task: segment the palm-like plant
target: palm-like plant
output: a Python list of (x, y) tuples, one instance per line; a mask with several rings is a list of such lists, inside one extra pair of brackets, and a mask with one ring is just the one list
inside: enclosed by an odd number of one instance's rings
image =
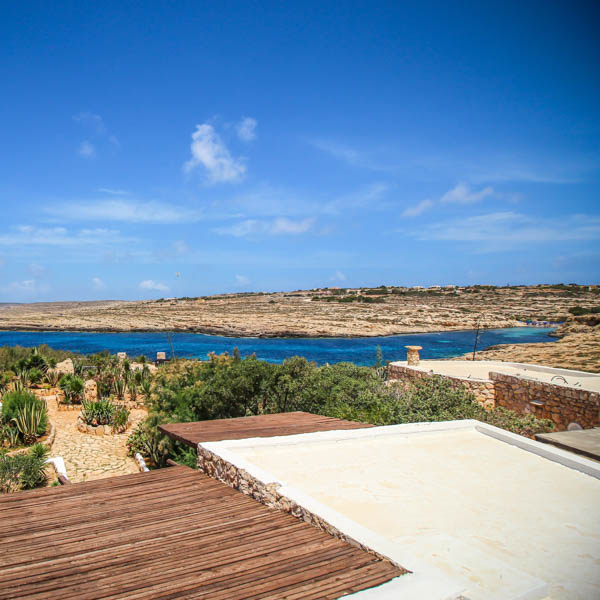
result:
[(39, 402), (32, 402), (24, 405), (17, 410), (17, 415), (12, 420), (21, 434), (26, 445), (30, 445), (36, 442), (38, 434), (38, 430), (47, 413), (45, 403)]
[(56, 387), (61, 377), (60, 373), (53, 369), (51, 369), (46, 372), (45, 378), (47, 383), (52, 387)]
[(23, 388), (24, 388), (28, 387), (29, 381), (29, 371), (25, 366), (18, 371), (18, 380), (21, 384)]
[(119, 376), (116, 376), (113, 382), (113, 387), (115, 394), (119, 400), (123, 400), (126, 388), (126, 383), (125, 379)]
[(134, 377), (130, 377), (127, 383), (127, 388), (129, 392), (130, 399), (132, 402), (136, 402), (137, 400), (138, 387), (136, 381)]

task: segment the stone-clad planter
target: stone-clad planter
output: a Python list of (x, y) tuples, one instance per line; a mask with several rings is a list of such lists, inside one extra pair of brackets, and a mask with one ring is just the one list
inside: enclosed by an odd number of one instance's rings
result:
[(117, 429), (110, 425), (101, 425), (95, 426), (86, 424), (80, 415), (77, 420), (77, 429), (82, 433), (93, 435), (101, 436), (106, 435), (114, 435), (122, 433), (128, 429), (131, 424), (131, 421), (128, 421), (124, 427)]

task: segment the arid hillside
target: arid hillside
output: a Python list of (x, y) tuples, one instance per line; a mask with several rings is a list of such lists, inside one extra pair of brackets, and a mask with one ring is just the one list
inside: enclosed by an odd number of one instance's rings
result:
[(489, 286), (477, 286), (466, 288), (430, 288), (426, 290), (414, 288), (330, 289), (264, 294), (243, 294), (149, 301), (71, 302), (0, 305), (0, 329), (33, 330), (135, 331), (190, 331), (235, 336), (374, 336), (416, 332), (468, 329), (474, 328), (479, 320), (481, 326), (499, 328), (519, 325), (525, 320), (565, 320), (575, 307), (591, 309), (600, 305), (600, 291), (597, 287), (579, 286), (549, 286), (497, 288)]
[[(496, 346), (476, 354), (476, 360), (501, 360), (511, 362), (519, 362), (580, 370), (590, 372), (600, 372), (600, 315), (575, 317), (571, 318), (555, 332), (562, 337), (556, 343), (509, 344)], [(463, 358), (471, 358), (470, 354)]]

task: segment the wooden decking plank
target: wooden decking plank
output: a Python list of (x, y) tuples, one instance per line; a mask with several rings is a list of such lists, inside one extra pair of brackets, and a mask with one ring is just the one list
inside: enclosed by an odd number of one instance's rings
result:
[[(63, 569), (57, 569), (55, 573), (47, 571), (43, 579), (32, 577), (27, 579), (25, 585), (19, 580), (15, 580), (12, 585), (6, 586), (7, 591), (16, 587), (21, 595), (25, 595), (33, 588), (36, 593), (49, 592), (66, 583), (70, 586), (83, 585), (91, 581), (94, 585), (94, 589), (102, 589), (107, 581), (110, 586), (131, 579), (131, 571), (135, 570), (136, 574), (145, 581), (157, 569), (152, 561), (153, 557), (160, 563), (163, 573), (171, 564), (174, 568), (189, 569), (188, 564), (182, 566), (180, 551), (173, 557), (158, 550), (154, 553), (138, 553), (126, 557), (124, 562), (113, 566), (109, 563), (100, 564), (82, 565), (79, 559), (76, 564)], [(304, 536), (293, 537), (288, 534), (286, 539), (268, 540), (268, 545), (258, 545), (249, 540), (243, 547), (237, 540), (237, 548), (233, 542), (219, 546), (218, 552), (207, 552), (207, 547), (196, 547), (192, 550), (188, 548), (185, 555), (186, 561), (194, 561), (193, 570), (203, 570), (208, 564), (212, 568), (221, 564), (227, 564), (242, 560), (247, 556), (257, 553), (257, 549), (263, 553), (277, 551), (277, 546), (294, 549), (299, 544), (307, 544), (315, 547), (315, 541), (306, 540)], [(94, 572), (110, 566), (110, 575), (99, 579)]]
[(175, 439), (191, 447), (195, 448), (199, 442), (203, 442), (250, 438), (257, 437), (268, 437), (308, 433), (320, 431), (344, 430), (371, 427), (373, 425), (302, 412), (284, 413), (186, 423), (171, 424), (160, 426), (161, 431)]
[[(218, 547), (220, 551), (225, 548), (233, 548), (233, 553), (239, 552), (243, 546), (237, 538), (254, 543), (255, 539), (259, 541), (266, 536), (271, 540), (277, 539), (282, 536), (304, 542), (315, 537), (297, 524), (291, 523), (285, 528), (270, 525), (268, 521), (252, 522), (252, 528), (244, 528), (237, 530), (229, 528), (209, 537), (199, 537), (199, 532), (194, 530), (185, 535), (180, 532), (172, 533), (169, 538), (158, 538), (164, 545), (155, 551), (160, 552), (167, 548), (171, 550), (185, 550), (197, 548), (206, 553), (210, 553), (213, 546)], [(71, 564), (71, 557), (53, 558), (35, 564), (36, 571), (59, 569), (65, 565), (67, 570), (85, 565), (89, 563), (95, 566), (105, 561), (107, 565), (111, 562), (107, 557), (118, 563), (121, 553), (126, 553), (128, 560), (139, 554), (145, 557), (153, 555), (152, 545), (157, 538), (152, 537), (142, 542), (138, 541), (114, 547), (114, 552), (109, 548), (95, 549), (89, 552), (77, 552), (78, 561), (75, 567)], [(10, 581), (31, 573), (32, 569), (30, 565), (20, 564), (3, 570), (2, 579)], [(233, 533), (236, 537), (232, 542), (231, 538)]]
[(173, 467), (159, 472), (137, 474), (56, 489), (37, 490), (6, 501), (0, 499), (0, 540), (12, 551), (0, 557), (0, 599), (27, 598), (34, 600), (95, 600), (103, 598), (148, 599), (194, 597), (210, 600), (232, 600), (236, 598), (265, 597), (281, 598), (300, 590), (295, 598), (337, 598), (348, 589), (365, 589), (367, 581), (386, 581), (403, 572), (386, 561), (382, 561), (287, 514), (269, 508), (225, 485), (184, 467)]

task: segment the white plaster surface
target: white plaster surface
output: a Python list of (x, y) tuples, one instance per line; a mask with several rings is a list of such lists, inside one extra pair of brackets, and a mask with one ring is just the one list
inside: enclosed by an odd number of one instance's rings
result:
[[(499, 361), (474, 361), (462, 360), (458, 361), (442, 360), (421, 360), (418, 366), (411, 366), (410, 368), (424, 372), (432, 371), (436, 374), (479, 380), (490, 380), (489, 373), (494, 372), (521, 377), (546, 383), (551, 383), (560, 386), (593, 391), (600, 391), (600, 374), (564, 369), (557, 369), (521, 363), (511, 363)], [(392, 364), (404, 367), (408, 366), (407, 361), (399, 361)]]
[(448, 423), (448, 429), (439, 428), (443, 424), (427, 424), (276, 438), (207, 444), (212, 450), (252, 472), (265, 482), (279, 481), (282, 485), (280, 492), (312, 510), (328, 512), (368, 530), (397, 550), (387, 553), (413, 558), (402, 561), (417, 577), (425, 564), (464, 584), (465, 597), (473, 599), (522, 598), (585, 599), (600, 598), (600, 480), (534, 453), (538, 443), (526, 440), (534, 450), (528, 451), (485, 434), (470, 421)]

